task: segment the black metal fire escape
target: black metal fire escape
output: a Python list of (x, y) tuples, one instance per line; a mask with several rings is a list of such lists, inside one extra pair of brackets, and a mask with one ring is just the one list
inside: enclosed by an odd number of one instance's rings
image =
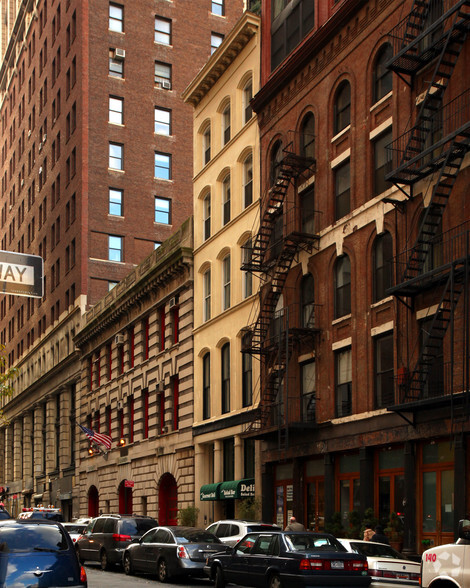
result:
[(387, 176), (401, 191), (406, 184), (412, 188), (417, 182), (433, 174), (435, 182), (427, 206), (424, 210), (414, 245), (395, 260), (395, 284), (388, 292), (398, 297), (412, 297), (438, 287), (441, 293), (436, 310), (422, 337), (418, 356), (406, 377), (399, 378), (399, 392), (398, 405), (422, 401), (429, 395), (428, 380), (449, 328), (453, 323), (455, 309), (468, 281), (469, 265), (468, 234), (466, 227), (458, 227), (444, 234), (441, 234), (442, 218), (466, 154), (470, 149), (470, 90), (446, 103), (446, 91), (470, 29), (470, 0), (415, 0), (410, 13), (390, 34), (393, 45), (393, 57), (388, 66), (401, 77), (409, 76), (412, 83), (417, 72), (428, 65), (432, 68), (426, 90), (418, 97), (419, 109), (413, 127), (388, 146), (393, 169)]
[(303, 232), (301, 228), (301, 213), (292, 198), (288, 198), (289, 187), (298, 185), (301, 180), (314, 172), (315, 159), (295, 153), (293, 139), (282, 151), (282, 157), (278, 164), (273, 182), (260, 202), (260, 224), (259, 229), (241, 269), (260, 274), (261, 282), (259, 312), (255, 323), (248, 330), (251, 336), (244, 339), (251, 342), (241, 350), (259, 357), (262, 363), (262, 371), (260, 403), (246, 432), (260, 431), (271, 424), (278, 428), (282, 425), (282, 416), (279, 411), (280, 404), (279, 398), (286, 383), (286, 372), (293, 345), (289, 325), (289, 313), (287, 308), (277, 308), (290, 269), (295, 256), (302, 249), (311, 252), (313, 247), (318, 240), (318, 236), (310, 233)]

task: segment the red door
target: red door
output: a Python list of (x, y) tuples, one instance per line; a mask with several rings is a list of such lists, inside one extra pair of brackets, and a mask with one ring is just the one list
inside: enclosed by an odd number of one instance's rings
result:
[(97, 488), (95, 486), (91, 486), (88, 493), (88, 517), (97, 517), (99, 514), (99, 496)]
[(125, 485), (125, 481), (122, 481), (119, 487), (119, 514), (132, 514), (133, 510), (133, 504), (132, 487), (128, 487)]
[(177, 488), (176, 480), (171, 474), (167, 473), (162, 476), (159, 488), (159, 512), (158, 521), (160, 525), (178, 525), (178, 519)]

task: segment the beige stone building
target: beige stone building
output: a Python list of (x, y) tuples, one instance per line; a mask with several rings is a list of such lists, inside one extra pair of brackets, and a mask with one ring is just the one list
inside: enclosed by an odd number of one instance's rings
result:
[(176, 524), (179, 509), (193, 504), (194, 488), (194, 455), (192, 437), (193, 407), (193, 352), (192, 347), (193, 298), (192, 218), (169, 238), (85, 315), (85, 324), (75, 339), (81, 353), (81, 375), (79, 389), (77, 422), (112, 438), (111, 450), (104, 451), (81, 433), (76, 468), (80, 513), (94, 516), (101, 512), (110, 512), (148, 514), (157, 518), (161, 524)]
[(241, 353), (244, 330), (252, 321), (257, 300), (258, 283), (252, 275), (240, 269), (244, 258), (244, 246), (249, 245), (258, 225), (259, 185), (259, 150), (257, 121), (249, 102), (259, 86), (259, 18), (247, 11), (184, 93), (183, 98), (194, 106), (194, 231), (195, 309), (194, 332), (194, 424), (196, 504), (200, 510), (200, 524), (239, 514), (240, 499), (260, 496), (260, 472), (257, 466), (259, 449), (257, 440), (244, 440), (243, 434), (252, 418), (257, 402), (259, 386), (259, 366), (257, 361)]

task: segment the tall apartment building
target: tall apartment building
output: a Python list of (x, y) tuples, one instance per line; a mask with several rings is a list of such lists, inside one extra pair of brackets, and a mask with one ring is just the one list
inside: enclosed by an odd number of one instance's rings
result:
[(4, 57), (0, 72), (1, 164), (0, 249), (37, 254), (44, 258), (44, 296), (40, 299), (5, 296), (0, 300), (0, 342), (6, 346), (10, 364), (21, 369), (13, 397), (3, 404), (10, 426), (2, 428), (0, 444), (6, 458), (0, 474), (12, 512), (26, 504), (60, 502), (69, 515), (72, 509), (71, 492), (75, 460), (74, 437), (69, 419), (74, 420), (80, 370), (73, 342), (84, 312), (105, 296), (107, 292), (175, 231), (192, 212), (192, 110), (179, 96), (243, 12), (243, 0), (211, 0), (184, 2), (164, 0), (97, 0), (23, 0), (19, 2), (2, 2), (2, 49)]
[(257, 120), (251, 108), (251, 98), (259, 89), (260, 43), (258, 15), (246, 11), (222, 44), (184, 92), (184, 100), (194, 106), (194, 365), (194, 416), (193, 431), (195, 451), (195, 501), (202, 524), (238, 515), (240, 501), (247, 498), (261, 497), (260, 454), (260, 442), (242, 437), (259, 399), (259, 362), (241, 353), (245, 339), (245, 330), (253, 321), (252, 312), (258, 289), (258, 278), (240, 269), (258, 226), (259, 198), (259, 138)]
[(386, 526), (392, 512), (398, 513), (404, 525), (397, 537), (406, 551), (420, 553), (426, 545), (450, 542), (468, 508), (469, 422), (469, 186), (470, 110), (468, 74), (470, 13), (467, 1), (328, 0), (263, 0), (261, 89), (252, 101), (260, 124), (261, 160), (261, 218), (250, 261), (243, 266), (262, 276), (261, 307), (252, 332), (251, 354), (262, 357), (260, 409), (246, 434), (265, 441), (263, 456), (263, 518), (283, 524), (292, 513), (310, 528), (320, 529), (334, 521), (350, 531), (352, 510), (363, 518), (368, 508)]

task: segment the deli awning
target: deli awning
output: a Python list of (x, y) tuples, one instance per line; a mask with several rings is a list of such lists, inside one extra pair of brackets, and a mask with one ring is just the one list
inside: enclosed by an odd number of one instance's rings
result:
[(253, 478), (245, 479), (233, 481), (228, 481), (220, 483), (219, 494), (220, 499), (235, 499), (246, 498), (255, 496), (255, 483)]
[(203, 501), (219, 500), (220, 496), (219, 495), (219, 489), (222, 483), (211, 483), (213, 484), (208, 484), (201, 486), (200, 491), (200, 500)]

